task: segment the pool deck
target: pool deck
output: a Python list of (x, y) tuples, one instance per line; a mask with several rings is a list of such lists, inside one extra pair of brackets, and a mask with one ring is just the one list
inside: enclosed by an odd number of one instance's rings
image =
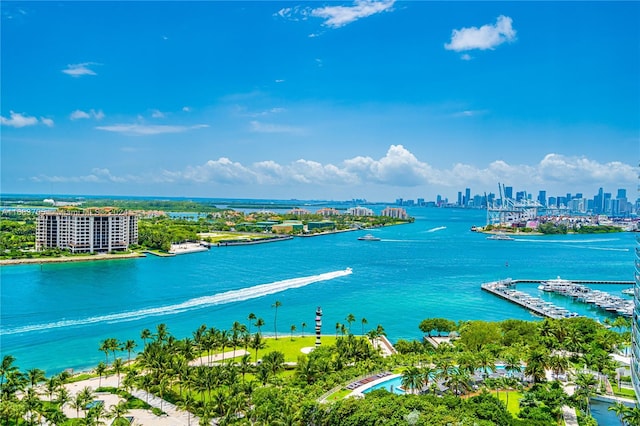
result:
[(402, 374), (394, 374), (387, 372), (382, 374), (370, 376), (364, 379), (351, 383), (345, 387), (348, 389), (352, 389), (348, 386), (358, 384), (347, 397), (364, 397), (364, 392), (369, 389), (379, 384), (402, 376)]

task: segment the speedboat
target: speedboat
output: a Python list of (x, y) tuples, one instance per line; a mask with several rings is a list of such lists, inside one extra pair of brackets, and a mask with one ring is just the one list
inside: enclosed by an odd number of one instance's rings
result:
[(382, 240), (378, 237), (376, 237), (371, 234), (366, 234), (366, 235), (359, 237), (358, 236), (358, 240), (363, 241), (378, 241)]

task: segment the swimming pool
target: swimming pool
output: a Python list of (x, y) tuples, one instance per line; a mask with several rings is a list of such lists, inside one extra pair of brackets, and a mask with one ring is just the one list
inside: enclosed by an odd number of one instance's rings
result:
[(378, 389), (384, 389), (389, 392), (404, 396), (405, 392), (402, 388), (402, 376), (398, 376), (384, 381), (373, 386), (363, 391), (365, 394)]

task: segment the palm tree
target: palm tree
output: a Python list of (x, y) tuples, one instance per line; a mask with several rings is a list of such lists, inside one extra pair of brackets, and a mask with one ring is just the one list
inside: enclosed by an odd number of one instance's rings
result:
[(46, 380), (45, 373), (42, 369), (34, 368), (26, 371), (30, 386), (33, 388), (39, 383), (45, 380)]
[(569, 363), (568, 359), (560, 354), (554, 354), (549, 357), (549, 367), (552, 369), (555, 379), (558, 379), (559, 375), (564, 373), (569, 367)]
[(179, 400), (176, 404), (177, 408), (183, 411), (186, 411), (188, 415), (188, 426), (192, 425), (191, 424), (191, 412), (195, 410), (196, 406), (196, 401), (190, 393), (187, 393), (183, 399)]
[(621, 402), (615, 402), (614, 404), (608, 407), (609, 412), (610, 411), (614, 411), (620, 422), (622, 426), (624, 423), (624, 419), (623, 421), (624, 416), (630, 408)]
[(265, 325), (265, 323), (264, 319), (260, 318), (257, 318), (256, 322), (254, 324), (257, 328), (258, 329), (258, 333), (261, 333), (261, 327)]
[(354, 315), (355, 314), (349, 313), (345, 319), (347, 321), (348, 325), (349, 334), (351, 334), (351, 325), (356, 319)]
[(275, 337), (276, 341), (278, 339), (277, 332), (277, 316), (278, 308), (283, 304), (278, 300), (276, 300), (272, 307), (275, 308), (274, 321), (274, 327)]
[(146, 328), (141, 331), (141, 335), (140, 336), (143, 341), (143, 345), (146, 349), (147, 343), (147, 339), (151, 338), (151, 331), (148, 329)]
[(364, 316), (361, 320), (361, 324), (362, 328), (361, 332), (362, 334), (360, 335), (364, 336), (365, 334), (365, 333), (364, 329), (366, 324), (368, 324), (368, 322), (366, 318)]
[(120, 385), (120, 373), (121, 373), (124, 366), (124, 365), (121, 358), (116, 358), (112, 366), (114, 371), (117, 375), (118, 379), (117, 385), (117, 389), (119, 389)]
[(293, 342), (293, 334), (296, 330), (296, 326), (297, 325), (293, 324), (290, 327), (291, 335), (291, 339)]
[(106, 339), (100, 342), (99, 351), (100, 351), (104, 352), (105, 356), (105, 363), (107, 366), (109, 365), (108, 358), (109, 353), (110, 349), (109, 343), (109, 339)]
[(302, 322), (301, 325), (301, 329), (302, 337), (304, 337), (304, 330), (307, 326), (306, 322)]
[(251, 371), (251, 367), (250, 354), (246, 353), (241, 357), (239, 367), (240, 367), (240, 371), (242, 375), (242, 380), (244, 383), (245, 375), (245, 374)]
[(48, 379), (46, 383), (47, 393), (49, 394), (50, 402), (52, 401), (53, 395), (56, 391), (61, 385), (62, 383), (59, 377), (54, 375)]
[(122, 348), (128, 352), (128, 363), (130, 363), (131, 359), (131, 352), (135, 349), (137, 345), (135, 341), (133, 340), (127, 340), (124, 344)]
[(248, 316), (247, 318), (249, 322), (249, 326), (248, 333), (251, 334), (251, 327), (252, 321), (256, 320), (257, 317), (256, 316), (252, 311)]
[(640, 407), (636, 404), (634, 408), (629, 408), (623, 416), (623, 420), (628, 424), (633, 426), (640, 425)]
[(450, 390), (458, 396), (464, 394), (470, 387), (469, 381), (469, 377), (467, 373), (456, 370), (454, 371), (446, 382), (446, 384)]
[(156, 325), (156, 337), (155, 335), (156, 341), (162, 342), (165, 341), (168, 337), (167, 325), (163, 323)]
[(106, 370), (106, 364), (101, 361), (97, 365), (95, 371), (99, 376), (99, 386), (97, 387), (101, 387), (101, 379)]
[(423, 381), (423, 375), (420, 369), (414, 366), (410, 366), (404, 370), (401, 381), (403, 387), (407, 389), (408, 393), (416, 393), (417, 390), (421, 389)]
[(595, 388), (597, 381), (592, 374), (584, 373), (578, 373), (576, 376), (575, 383), (576, 387), (574, 395), (585, 403), (585, 413), (590, 416), (590, 405), (589, 401), (591, 396), (595, 393)]
[(481, 350), (477, 355), (478, 364), (480, 368), (485, 376), (490, 372), (495, 371), (495, 357), (487, 350)]
[(532, 377), (534, 383), (540, 382), (545, 379), (546, 375), (545, 369), (548, 364), (548, 357), (546, 352), (540, 349), (534, 349), (527, 354), (526, 363), (524, 374)]
[(15, 359), (12, 355), (5, 355), (2, 360), (0, 364), (0, 398), (1, 400), (4, 384), (5, 378), (7, 374), (18, 370), (18, 367), (14, 365)]
[(229, 331), (227, 330), (221, 330), (217, 335), (218, 339), (217, 339), (219, 344), (221, 348), (222, 357), (222, 361), (224, 362), (225, 356), (225, 347), (226, 349), (228, 342), (229, 344)]
[(110, 405), (110, 410), (107, 417), (114, 419), (112, 426), (126, 426), (130, 423), (123, 417), (129, 412), (127, 401), (122, 400), (115, 405)]
[(342, 326), (342, 324), (338, 322), (336, 322), (335, 327), (336, 334), (336, 338), (338, 337), (338, 333), (340, 330)]
[(250, 346), (253, 350), (254, 348), (256, 352), (255, 362), (257, 362), (258, 356), (258, 351), (263, 348), (266, 347), (266, 343), (263, 340), (260, 333), (258, 332), (256, 333), (255, 333), (253, 338), (251, 341)]

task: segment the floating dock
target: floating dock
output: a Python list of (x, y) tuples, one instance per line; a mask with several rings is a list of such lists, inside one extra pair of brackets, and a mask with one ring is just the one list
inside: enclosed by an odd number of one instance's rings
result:
[(580, 316), (578, 314), (556, 306), (539, 298), (534, 297), (522, 292), (513, 289), (517, 282), (523, 282), (509, 279), (486, 283), (481, 285), (482, 290), (489, 292), (501, 298), (525, 308), (537, 315), (556, 319), (574, 317)]
[[(538, 315), (551, 318), (564, 318), (581, 316), (574, 312), (571, 312), (566, 309), (558, 307), (541, 299), (516, 290), (514, 287), (519, 283), (537, 283), (541, 284), (549, 280), (514, 280), (509, 278), (507, 279), (481, 284), (481, 289), (510, 302), (520, 306)], [(590, 284), (605, 284), (628, 285), (633, 285), (634, 281), (615, 281), (593, 280), (571, 280), (571, 283), (583, 285)]]

